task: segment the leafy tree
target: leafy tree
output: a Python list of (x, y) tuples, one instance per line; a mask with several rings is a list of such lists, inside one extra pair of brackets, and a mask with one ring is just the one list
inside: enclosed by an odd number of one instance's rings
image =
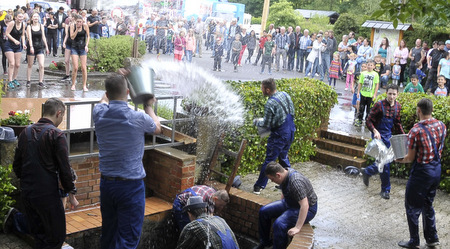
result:
[(354, 15), (346, 14), (342, 14), (338, 19), (335, 24), (333, 29), (337, 40), (341, 40), (342, 39), (342, 35), (347, 34), (351, 31), (353, 31), (357, 34), (359, 32), (360, 24), (358, 23), (357, 22), (353, 16)]
[(255, 17), (261, 17), (264, 3), (264, 0), (230, 0), (229, 2), (245, 4), (245, 12), (250, 14)]
[(372, 14), (372, 18), (377, 18), (386, 15), (389, 19), (393, 21), (394, 28), (400, 22), (404, 23), (408, 21), (413, 21), (417, 18), (421, 17), (430, 22), (434, 24), (435, 23), (439, 25), (443, 21), (444, 25), (448, 25), (447, 21), (449, 20), (450, 16), (449, 10), (450, 8), (450, 2), (447, 0), (435, 0), (431, 1), (427, 0), (382, 0), (380, 4), (381, 9), (376, 11)]
[(289, 26), (293, 26), (301, 22), (302, 18), (301, 16), (294, 12), (293, 5), (292, 3), (287, 1), (288, 0), (281, 0), (281, 1), (272, 5), (269, 10), (269, 14), (266, 29), (270, 23), (274, 23), (277, 26), (285, 26), (286, 28)]

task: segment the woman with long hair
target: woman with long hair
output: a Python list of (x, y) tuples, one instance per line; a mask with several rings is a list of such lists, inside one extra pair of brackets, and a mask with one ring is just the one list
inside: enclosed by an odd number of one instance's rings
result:
[(253, 55), (254, 51), (256, 47), (256, 45), (257, 39), (256, 34), (254, 30), (251, 30), (248, 40), (247, 44), (248, 56), (246, 60), (246, 63), (251, 64), (251, 58)]
[(8, 23), (5, 34), (6, 34), (7, 40), (4, 46), (5, 50), (5, 54), (9, 62), (8, 75), (9, 82), (8, 83), (8, 88), (13, 89), (16, 87), (20, 87), (20, 83), (16, 79), (18, 74), (21, 61), (22, 50), (27, 47), (25, 39), (26, 25), (23, 21), (24, 15), (17, 10), (14, 17), (14, 21)]
[(382, 41), (377, 52), (377, 54), (383, 56), (381, 57), (386, 59), (386, 64), (390, 64), (389, 65), (393, 63), (392, 53), (391, 48), (389, 44), (389, 41), (387, 37), (383, 37)]
[(8, 14), (6, 14), (4, 18), (4, 20), (0, 21), (0, 46), (2, 53), (2, 64), (4, 76), (5, 75), (9, 74), (8, 73), (6, 66), (7, 64), (6, 65), (7, 58), (5, 54), (5, 50), (4, 46), (7, 40), (6, 37), (6, 31), (8, 23), (12, 21), (12, 16)]
[(77, 14), (75, 14), (69, 13), (69, 14), (66, 20), (64, 41), (62, 45), (63, 49), (65, 49), (64, 53), (65, 61), (65, 75), (61, 81), (70, 81), (70, 60), (71, 56), (72, 40), (70, 36), (71, 35), (70, 31), (70, 27), (76, 24), (75, 23), (73, 16)]
[(78, 67), (79, 60), (81, 61), (81, 65), (83, 86), (83, 91), (88, 91), (87, 85), (87, 60), (88, 46), (90, 38), (89, 33), (89, 28), (87, 24), (83, 22), (83, 18), (77, 15), (75, 18), (75, 25), (70, 25), (70, 37), (72, 40), (71, 56), (73, 65), (72, 68), (72, 85), (71, 90), (75, 92), (76, 88)]
[(27, 55), (28, 66), (27, 71), (27, 81), (26, 86), (30, 88), (31, 75), (34, 58), (36, 57), (38, 61), (39, 65), (39, 82), (38, 84), (40, 88), (46, 88), (43, 82), (44, 74), (44, 64), (45, 60), (44, 53), (49, 54), (49, 51), (46, 39), (44, 30), (44, 26), (39, 21), (40, 18), (38, 13), (34, 13), (31, 18), (31, 24), (27, 28), (27, 36), (28, 40)]
[(49, 17), (46, 21), (47, 33), (47, 44), (50, 46), (49, 51), (51, 54), (52, 52), (54, 57), (57, 57), (57, 34), (58, 24), (58, 20), (54, 18), (54, 14), (53, 12), (49, 12)]
[(406, 42), (402, 39), (400, 42), (400, 43), (399, 47), (396, 48), (394, 52), (394, 59), (396, 59), (400, 60), (401, 71), (400, 75), (399, 84), (400, 87), (403, 87), (403, 85), (407, 85), (403, 83), (405, 83), (405, 78), (404, 78), (407, 61), (409, 55), (409, 51), (407, 47), (406, 46)]

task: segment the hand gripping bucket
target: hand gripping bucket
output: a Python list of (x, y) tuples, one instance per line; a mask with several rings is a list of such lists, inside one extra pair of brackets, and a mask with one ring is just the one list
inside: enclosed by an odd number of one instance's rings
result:
[(133, 66), (130, 68), (130, 72), (126, 77), (130, 94), (130, 96), (135, 104), (141, 104), (149, 99), (153, 98), (154, 94), (154, 73), (153, 69), (147, 67), (137, 66)]
[(394, 154), (394, 160), (397, 159), (403, 158), (407, 155), (408, 151), (407, 146), (407, 141), (408, 135), (406, 134), (401, 134), (399, 135), (395, 135), (390, 138), (391, 146), (393, 150)]

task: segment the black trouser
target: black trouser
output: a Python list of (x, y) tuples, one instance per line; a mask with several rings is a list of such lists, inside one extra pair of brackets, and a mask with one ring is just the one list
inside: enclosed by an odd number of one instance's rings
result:
[(428, 89), (432, 89), (437, 83), (437, 68), (431, 68), (429, 71), (426, 83), (424, 88), (424, 92), (426, 93)]
[(52, 48), (53, 46), (53, 55), (57, 55), (57, 33), (55, 29), (55, 32), (48, 32), (47, 35), (47, 42), (49, 50), (49, 54), (51, 54), (52, 52)]
[(66, 234), (66, 225), (65, 214), (61, 199), (57, 193), (55, 196), (51, 196), (35, 198), (29, 198), (25, 196), (22, 196), (23, 201), (30, 231), (35, 239), (35, 248), (60, 249), (65, 240)]
[(406, 84), (405, 79), (405, 73), (406, 67), (406, 63), (404, 64), (400, 64), (401, 68), (400, 79), (399, 78), (399, 83), (403, 83), (404, 85)]
[(254, 63), (256, 65), (258, 62), (260, 57), (262, 56), (263, 50), (262, 48), (259, 48), (258, 53), (256, 59)]
[(417, 69), (414, 62), (411, 62), (409, 68), (409, 77), (411, 80), (411, 76), (416, 73), (416, 69)]
[(222, 70), (221, 69), (222, 56), (216, 55), (214, 57), (214, 69)]
[(151, 52), (153, 49), (154, 40), (155, 36), (153, 35), (147, 35), (145, 39), (147, 44), (148, 51)]
[[(4, 47), (4, 41), (1, 41), (0, 44), (2, 52), (2, 60), (3, 72), (6, 73), (7, 71), (6, 62), (7, 58), (5, 54)], [(2, 39), (1, 37), (0, 39)]]
[(292, 71), (294, 67), (295, 51), (293, 48), (289, 48), (287, 55), (288, 55), (288, 70), (291, 71)]
[(158, 55), (161, 48), (163, 54), (167, 53), (166, 52), (166, 40), (167, 40), (165, 36), (156, 36), (157, 42), (156, 47), (157, 45), (156, 50), (156, 51)]
[(233, 51), (232, 55), (231, 60), (235, 66), (238, 64), (239, 54), (240, 56), (240, 51), (237, 52)]
[(251, 62), (251, 58), (253, 55), (255, 49), (253, 48), (251, 49), (247, 47), (248, 52), (248, 56), (247, 60), (248, 60), (250, 64)]
[(360, 104), (359, 109), (358, 118), (361, 122), (363, 119), (364, 111), (366, 111), (366, 119), (368, 115), (369, 115), (372, 101), (372, 97), (366, 97), (362, 95), (360, 95)]

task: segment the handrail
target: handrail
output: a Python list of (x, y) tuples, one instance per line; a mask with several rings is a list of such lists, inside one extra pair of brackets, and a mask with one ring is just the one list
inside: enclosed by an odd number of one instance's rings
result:
[[(62, 131), (66, 134), (68, 145), (69, 157), (70, 159), (81, 158), (93, 157), (98, 155), (98, 152), (94, 151), (94, 147), (95, 143), (94, 139), (95, 137), (95, 128), (93, 119), (92, 115), (95, 105), (99, 103), (97, 100), (83, 100), (81, 101), (67, 101), (63, 103), (66, 105), (67, 114), (66, 117), (66, 129)], [(160, 122), (163, 124), (171, 124), (172, 127), (170, 141), (166, 136), (162, 135), (153, 135), (152, 141), (150, 145), (145, 145), (143, 150), (147, 150), (154, 149), (160, 147), (171, 147), (181, 145), (184, 143), (175, 141), (176, 124), (179, 122), (188, 121), (192, 121), (192, 118), (176, 118), (177, 110), (178, 99), (183, 97), (175, 94), (174, 96), (158, 96), (158, 100), (173, 100), (173, 115), (171, 120), (165, 120)], [(71, 107), (79, 105), (90, 105), (90, 109), (91, 113), (90, 123), (89, 127), (77, 128), (72, 129), (71, 124), (71, 119), (73, 118), (71, 114)], [(80, 132), (89, 132), (89, 149), (88, 153), (76, 154), (71, 154), (71, 143), (70, 145), (71, 134), (78, 133)], [(156, 144), (156, 137), (164, 138), (170, 142), (162, 144)], [(158, 101), (155, 104), (155, 114), (158, 115)], [(135, 110), (138, 110), (138, 108), (135, 104)], [(128, 102), (131, 102), (131, 99), (128, 99)]]

